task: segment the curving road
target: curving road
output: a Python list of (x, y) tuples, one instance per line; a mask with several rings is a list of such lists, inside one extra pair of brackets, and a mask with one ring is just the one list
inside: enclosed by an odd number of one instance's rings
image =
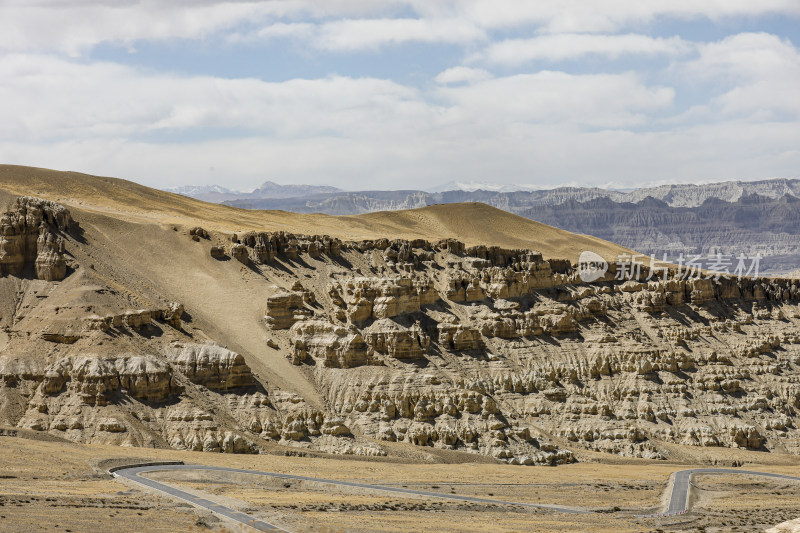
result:
[[(121, 477), (136, 483), (163, 493), (174, 498), (182, 500), (200, 508), (204, 508), (231, 520), (253, 528), (258, 531), (275, 532), (285, 532), (287, 531), (274, 525), (257, 519), (251, 516), (221, 505), (166, 484), (140, 476), (143, 473), (162, 470), (191, 469), (216, 469), (212, 467), (205, 468), (188, 465), (170, 464), (172, 465), (154, 465), (125, 467), (109, 472), (115, 477)], [(228, 470), (221, 467), (219, 470)]]
[(142, 465), (114, 469), (111, 474), (158, 491), (187, 502), (197, 507), (204, 508), (237, 522), (251, 527), (259, 531), (286, 531), (277, 526), (258, 520), (251, 516), (196, 496), (167, 484), (141, 476), (142, 473), (173, 470), (192, 470), (219, 471), (312, 482), (371, 490), (475, 503), (510, 505), (576, 514), (580, 514), (590, 512), (582, 509), (551, 505), (524, 503), (417, 490), (412, 489), (325, 479), (287, 474), (200, 465), (166, 464)]
[(674, 474), (674, 479), (672, 491), (667, 509), (667, 511), (662, 515), (667, 516), (681, 514), (687, 511), (689, 504), (688, 499), (691, 476), (698, 474), (736, 474), (758, 476), (783, 479), (793, 481), (800, 481), (800, 477), (795, 477), (786, 475), (754, 471), (750, 471), (735, 469), (713, 468), (698, 468), (679, 471)]
[[(363, 489), (475, 503), (511, 505), (576, 514), (591, 512), (579, 508), (515, 502), (418, 490), (396, 487), (334, 480), (287, 474), (200, 465), (168, 464), (150, 464), (122, 467), (113, 469), (109, 472), (116, 477), (120, 477), (184, 501), (260, 531), (285, 532), (286, 530), (206, 499), (201, 498), (167, 484), (141, 476), (142, 473), (173, 470), (218, 471), (311, 482)], [(658, 516), (671, 516), (686, 513), (689, 505), (689, 488), (692, 476), (696, 474), (737, 474), (767, 477), (800, 482), (800, 477), (746, 470), (717, 468), (697, 468), (675, 472), (672, 489), (666, 512)]]

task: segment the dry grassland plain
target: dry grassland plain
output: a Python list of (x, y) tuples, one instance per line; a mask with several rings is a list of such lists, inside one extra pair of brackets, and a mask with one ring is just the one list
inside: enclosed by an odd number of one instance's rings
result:
[[(16, 437), (0, 437), (0, 531), (107, 531), (122, 527), (132, 531), (242, 531), (242, 527), (225, 522), (208, 512), (112, 478), (104, 470), (111, 465), (168, 460), (394, 486), (525, 503), (564, 505), (590, 509), (592, 513), (576, 515), (511, 506), (479, 504), (411, 497), (297, 481), (213, 472), (160, 472), (147, 475), (292, 531), (470, 531), (709, 531), (757, 531), (800, 516), (800, 486), (792, 483), (735, 475), (695, 476), (694, 509), (687, 515), (669, 518), (641, 518), (637, 516), (662, 510), (671, 472), (693, 465), (614, 459), (605, 463), (587, 462), (555, 467), (520, 468), (508, 465), (469, 463), (447, 464), (416, 464), (286, 456), (268, 454), (247, 456), (71, 444)], [(767, 464), (758, 463), (764, 454), (715, 449), (700, 459), (720, 462), (743, 461), (742, 468), (800, 476), (800, 462), (793, 457), (770, 456)], [(603, 458), (596, 455), (583, 458), (588, 462)]]

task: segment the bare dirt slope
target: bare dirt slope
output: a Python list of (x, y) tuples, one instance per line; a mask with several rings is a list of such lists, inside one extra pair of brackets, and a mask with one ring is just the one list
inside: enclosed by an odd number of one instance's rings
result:
[(82, 210), (98, 212), (127, 220), (148, 221), (159, 224), (200, 225), (209, 230), (228, 231), (289, 231), (294, 233), (327, 234), (343, 239), (357, 240), (380, 238), (393, 238), (438, 240), (445, 238), (457, 238), (469, 245), (486, 244), (511, 248), (526, 248), (538, 250), (547, 258), (564, 258), (575, 261), (582, 250), (590, 249), (611, 260), (630, 250), (596, 238), (574, 234), (478, 203), (436, 205), (424, 208), (398, 212), (384, 212), (353, 216), (332, 216), (317, 214), (300, 214), (277, 211), (251, 211), (202, 201), (146, 187), (124, 180), (78, 173), (0, 164), (0, 189), (12, 195), (33, 195), (55, 201)]

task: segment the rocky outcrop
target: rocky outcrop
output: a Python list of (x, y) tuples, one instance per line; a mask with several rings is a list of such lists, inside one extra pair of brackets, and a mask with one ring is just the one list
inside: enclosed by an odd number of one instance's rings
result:
[(22, 276), (27, 268), (31, 266), (37, 279), (48, 281), (60, 281), (67, 276), (67, 265), (64, 257), (65, 247), (64, 235), (76, 225), (67, 209), (58, 203), (31, 197), (19, 197), (15, 202), (11, 209), (0, 218), (0, 275)]
[(346, 309), (348, 320), (354, 323), (362, 323), (370, 319), (384, 319), (418, 311), (424, 306), (437, 302), (440, 298), (430, 278), (423, 276), (416, 277), (395, 277), (391, 278), (363, 277), (353, 278), (339, 282), (331, 289)]
[(184, 313), (184, 306), (177, 302), (172, 302), (165, 308), (159, 310), (158, 316), (161, 321), (166, 323), (176, 329), (181, 329), (182, 325), (182, 317)]
[(516, 305), (506, 303), (499, 307), (495, 302), (494, 309), (487, 308), (479, 309), (475, 314), (475, 322), (480, 332), (486, 337), (494, 337), (506, 339), (545, 335), (563, 335), (576, 332), (579, 328), (579, 322), (606, 314), (606, 304), (599, 300), (590, 300), (585, 304), (569, 305), (557, 304), (547, 307), (534, 308), (524, 312)]
[(41, 233), (37, 241), (37, 256), (34, 264), (37, 278), (46, 281), (58, 281), (62, 280), (66, 277), (67, 267), (64, 257), (65, 248), (63, 238), (57, 237), (51, 233)]
[(176, 329), (182, 329), (182, 317), (184, 313), (184, 306), (177, 302), (171, 302), (163, 308), (130, 310), (119, 313), (101, 316), (94, 314), (83, 317), (79, 330), (84, 332), (97, 331), (108, 332), (112, 330), (127, 329), (140, 330), (148, 327), (154, 319), (169, 325)]
[[(468, 257), (460, 261), (461, 270), (453, 270), (449, 275), (447, 296), (450, 300), (458, 302), (469, 302), (482, 300), (488, 298), (516, 298), (529, 293), (531, 290), (552, 287), (559, 282), (560, 277), (554, 278), (549, 262), (542, 260), (541, 255), (514, 251), (518, 254), (504, 254), (501, 259), (487, 260), (485, 264)], [(508, 266), (489, 266), (493, 264), (503, 264)]]
[(195, 241), (199, 241), (200, 239), (204, 239), (208, 240), (210, 237), (209, 233), (201, 227), (195, 227), (191, 229), (190, 228), (189, 233), (190, 237)]
[(305, 308), (304, 297), (303, 293), (298, 291), (280, 291), (268, 297), (266, 305), (265, 318), (266, 323), (272, 330), (288, 329), (296, 322), (311, 316), (312, 312)]
[(460, 324), (450, 323), (441, 323), (437, 325), (438, 333), (438, 343), (443, 347), (452, 351), (462, 351), (477, 350), (483, 348), (483, 337), (478, 329)]
[(124, 356), (116, 358), (80, 357), (63, 359), (44, 370), (41, 386), (41, 391), (46, 395), (53, 396), (65, 393), (77, 395), (85, 405), (106, 405), (114, 396), (122, 391), (139, 400), (154, 403), (162, 403), (181, 391), (181, 387), (174, 382), (170, 367), (154, 356)]
[(243, 357), (239, 354), (214, 344), (175, 344), (169, 352), (169, 361), (194, 383), (218, 391), (225, 391), (240, 388), (253, 386), (255, 381), (250, 369), (246, 364)]
[(322, 320), (307, 320), (296, 323), (291, 329), (293, 348), (291, 359), (294, 364), (302, 364), (311, 358), (320, 360), (326, 367), (341, 368), (350, 368), (367, 364), (371, 361), (372, 351), (357, 330), (349, 330), (342, 326), (338, 326)]
[(236, 243), (231, 246), (230, 251), (230, 255), (235, 259), (241, 263), (247, 265), (250, 261), (247, 250), (245, 246), (241, 244)]
[(40, 431), (46, 431), (78, 442), (146, 446), (167, 445), (181, 449), (236, 453), (252, 453), (260, 451), (255, 436), (275, 421), (280, 425), (280, 417), (271, 406), (269, 398), (259, 390), (249, 368), (240, 355), (213, 344), (173, 344), (165, 354), (108, 356), (70, 356), (46, 366), (19, 359), (0, 359), (0, 398), (26, 399), (23, 414), (14, 419), (14, 425)]
[(412, 380), (392, 380), (395, 390), (389, 391), (377, 389), (372, 382), (366, 387), (349, 387), (336, 396), (336, 409), (355, 427), (384, 441), (405, 442), (419, 446), (430, 446), (447, 449), (464, 449), (506, 460), (515, 464), (560, 464), (575, 461), (571, 453), (534, 438), (527, 427), (512, 426), (500, 416), (500, 409), (494, 400), (485, 394), (456, 385), (445, 385), (432, 375), (424, 375)]
[(422, 359), (431, 343), (430, 337), (424, 333), (418, 324), (413, 325), (407, 328), (389, 319), (383, 318), (376, 321), (364, 330), (364, 336), (366, 343), (372, 347), (376, 352), (387, 355), (396, 359)]
[[(316, 366), (315, 379), (347, 426), (379, 439), (409, 442), (415, 445), (471, 449), (518, 465), (570, 461), (570, 455), (527, 426), (533, 424), (586, 449), (661, 460), (669, 453), (654, 442), (760, 448), (794, 429), (774, 413), (786, 411), (776, 398), (797, 395), (772, 379), (800, 362), (800, 351), (785, 338), (761, 331), (758, 321), (786, 332), (786, 324), (773, 322), (799, 316), (800, 280), (655, 279), (645, 270), (638, 279), (621, 281), (613, 279), (620, 266), (611, 264), (608, 275), (593, 283), (582, 282), (571, 265), (530, 252), (466, 246), (454, 240), (431, 243), (388, 240), (346, 244), (348, 262), (364, 261), (358, 254), (369, 254), (372, 271), (388, 272), (388, 276), (350, 276), (344, 267), (311, 292), (331, 321), (299, 320), (294, 325), (296, 363), (310, 357), (327, 363)], [(359, 366), (342, 364), (343, 338), (358, 334), (383, 364), (369, 381), (358, 370), (338, 371)], [(437, 362), (427, 374), (402, 361)], [(766, 387), (775, 392), (756, 401), (752, 398)], [(741, 342), (741, 335), (753, 336), (750, 342)], [(783, 353), (780, 363), (769, 359)], [(474, 377), (459, 381), (453, 375)]]
[(270, 233), (266, 232), (250, 232), (236, 237), (237, 242), (244, 246), (250, 260), (257, 264), (267, 264), (279, 257), (290, 260), (297, 260), (301, 254), (306, 254), (312, 258), (319, 258), (323, 256), (337, 257), (341, 254), (342, 242), (338, 239), (327, 236), (317, 236), (297, 235), (285, 232)]

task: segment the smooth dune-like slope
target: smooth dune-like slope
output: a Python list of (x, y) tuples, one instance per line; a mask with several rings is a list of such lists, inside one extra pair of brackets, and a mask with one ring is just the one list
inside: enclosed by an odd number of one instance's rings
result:
[(209, 203), (143, 186), (126, 180), (23, 166), (0, 165), (0, 188), (6, 201), (14, 195), (33, 195), (56, 201), (81, 210), (91, 211), (132, 221), (188, 226), (201, 225), (207, 229), (220, 231), (279, 230), (309, 234), (327, 234), (344, 239), (401, 238), (422, 238), (433, 241), (443, 238), (456, 238), (470, 245), (482, 244), (513, 248), (528, 248), (541, 251), (545, 257), (565, 258), (575, 261), (582, 250), (592, 250), (611, 260), (631, 250), (594, 237), (578, 235), (543, 224), (479, 203), (437, 205), (411, 210), (373, 213), (353, 216), (333, 216), (318, 214), (299, 214), (280, 211), (256, 211)]

